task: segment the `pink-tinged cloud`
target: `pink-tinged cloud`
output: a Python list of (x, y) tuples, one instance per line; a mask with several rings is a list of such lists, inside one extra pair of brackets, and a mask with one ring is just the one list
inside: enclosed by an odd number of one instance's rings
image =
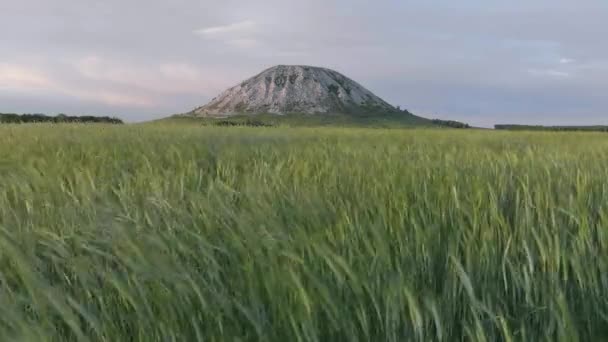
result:
[(17, 90), (28, 90), (52, 88), (54, 84), (47, 75), (37, 70), (23, 66), (4, 64), (0, 64), (0, 89)]
[(156, 104), (150, 97), (138, 95), (131, 95), (115, 91), (93, 87), (89, 88), (66, 82), (55, 80), (47, 73), (27, 66), (11, 64), (2, 64), (0, 67), (0, 90), (6, 90), (22, 94), (30, 94), (36, 96), (42, 94), (53, 94), (70, 97), (81, 100), (95, 102), (108, 105), (136, 107), (150, 107)]
[(103, 84), (109, 87), (124, 87), (145, 94), (167, 96), (182, 94), (193, 94), (202, 96), (208, 96), (220, 91), (232, 83), (242, 79), (242, 74), (234, 71), (214, 68), (203, 68), (192, 64), (177, 62), (167, 62), (158, 64), (140, 65), (123, 61), (108, 59), (97, 56), (91, 56), (76, 61), (74, 65), (75, 69), (82, 78), (88, 81)]

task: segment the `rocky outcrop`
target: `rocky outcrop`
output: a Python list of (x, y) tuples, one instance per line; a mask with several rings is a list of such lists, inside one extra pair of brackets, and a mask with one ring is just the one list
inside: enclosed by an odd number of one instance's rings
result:
[(302, 113), (306, 114), (341, 113), (346, 114), (364, 112), (397, 112), (395, 108), (353, 80), (335, 71), (323, 68), (307, 66), (292, 66), (280, 65), (269, 69), (227, 90), (207, 104), (192, 111), (189, 115), (208, 117), (225, 117), (234, 115), (268, 113), (277, 114)]

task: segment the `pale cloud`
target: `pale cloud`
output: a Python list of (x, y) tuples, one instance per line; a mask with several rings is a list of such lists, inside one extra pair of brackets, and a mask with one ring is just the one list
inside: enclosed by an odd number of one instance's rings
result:
[(575, 62), (575, 60), (570, 58), (561, 58), (559, 61), (560, 64), (571, 64)]
[(207, 37), (220, 35), (233, 34), (238, 34), (249, 33), (256, 28), (256, 22), (249, 20), (240, 22), (234, 23), (227, 25), (211, 27), (199, 29), (194, 31), (197, 34), (202, 35)]
[(564, 79), (568, 78), (572, 75), (571, 74), (567, 72), (554, 69), (529, 69), (528, 71), (530, 75), (544, 77), (548, 77), (556, 79)]
[(260, 27), (254, 21), (249, 20), (227, 25), (206, 28), (195, 30), (194, 32), (207, 40), (214, 41), (218, 41), (223, 43), (227, 46), (239, 49), (252, 49), (258, 47), (261, 43), (258, 36), (263, 33)]

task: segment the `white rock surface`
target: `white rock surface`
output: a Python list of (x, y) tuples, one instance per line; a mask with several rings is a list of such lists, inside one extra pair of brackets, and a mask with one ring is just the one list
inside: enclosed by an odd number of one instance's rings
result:
[(259, 74), (226, 91), (207, 104), (192, 111), (190, 115), (209, 117), (223, 117), (241, 114), (271, 113), (275, 114), (304, 113), (310, 114), (319, 113), (350, 113), (373, 108), (384, 111), (395, 111), (395, 108), (356, 82), (337, 72), (329, 69), (307, 66), (290, 66), (280, 65), (266, 70)]

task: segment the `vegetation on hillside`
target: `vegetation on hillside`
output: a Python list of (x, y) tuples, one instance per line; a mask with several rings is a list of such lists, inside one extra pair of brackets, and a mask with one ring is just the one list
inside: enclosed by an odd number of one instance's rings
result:
[(301, 114), (293, 113), (284, 115), (270, 114), (249, 114), (235, 115), (221, 118), (205, 117), (198, 117), (191, 115), (179, 115), (159, 121), (165, 123), (169, 121), (187, 123), (200, 123), (204, 125), (233, 126), (249, 126), (253, 127), (270, 126), (314, 127), (319, 126), (355, 127), (378, 128), (402, 128), (425, 127), (468, 128), (472, 127), (468, 124), (452, 120), (428, 119), (414, 115), (407, 110), (396, 107), (395, 111), (390, 112), (377, 108), (362, 105), (363, 110), (354, 111), (347, 114)]
[(175, 123), (196, 123), (204, 125), (237, 126), (280, 126), (303, 127), (316, 127), (325, 126), (348, 127), (385, 128), (428, 127), (434, 126), (429, 120), (401, 112), (381, 113), (370, 111), (365, 113), (337, 114), (297, 114), (295, 113), (286, 115), (268, 114), (258, 114), (238, 115), (221, 118), (214, 118), (198, 117), (187, 115), (180, 115), (158, 121), (160, 123), (174, 122)]
[(159, 124), (109, 127), (65, 125), (52, 129), (45, 125), (8, 125), (0, 128), (0, 336), (7, 341), (599, 341), (608, 337), (608, 184), (608, 142), (602, 134), (507, 133), (490, 131), (305, 128), (230, 128)]
[(122, 124), (122, 120), (113, 117), (101, 116), (103, 117), (95, 116), (69, 116), (64, 114), (60, 114), (56, 116), (49, 116), (42, 114), (6, 114), (0, 113), (0, 123), (99, 123)]

